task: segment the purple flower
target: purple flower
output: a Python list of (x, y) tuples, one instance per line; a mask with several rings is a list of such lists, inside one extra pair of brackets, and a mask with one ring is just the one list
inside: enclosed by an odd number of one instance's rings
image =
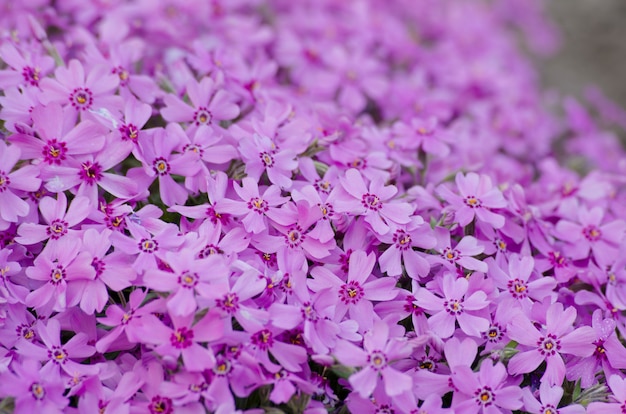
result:
[(511, 339), (525, 346), (526, 350), (514, 355), (509, 362), (508, 367), (509, 373), (514, 375), (534, 371), (542, 362), (546, 361), (546, 369), (542, 379), (551, 385), (561, 385), (565, 376), (565, 367), (562, 354), (567, 354), (584, 357), (588, 357), (593, 354), (595, 347), (593, 343), (596, 337), (595, 333), (591, 327), (586, 325), (572, 330), (572, 325), (576, 317), (576, 309), (572, 307), (565, 309), (562, 304), (557, 302), (549, 306), (546, 316), (546, 326), (539, 331), (524, 314), (520, 314), (512, 319), (507, 328), (508, 334)]
[(16, 195), (14, 191), (37, 191), (41, 184), (41, 179), (37, 177), (36, 166), (22, 166), (21, 168), (14, 170), (15, 166), (20, 159), (21, 152), (18, 146), (14, 145), (6, 145), (2, 140), (0, 143), (0, 228), (3, 221), (8, 223), (17, 222), (19, 217), (24, 217), (28, 215), (29, 211), (29, 204)]
[(444, 186), (440, 187), (439, 191), (444, 198), (450, 203), (455, 215), (455, 219), (461, 226), (465, 227), (476, 217), (480, 221), (490, 225), (494, 228), (501, 228), (505, 222), (505, 217), (491, 210), (505, 207), (507, 203), (499, 189), (493, 186), (490, 176), (485, 175), (481, 175), (474, 173), (468, 173), (465, 175), (458, 173), (455, 179), (460, 195), (457, 195)]
[(529, 388), (524, 388), (523, 393), (524, 409), (530, 412), (547, 413), (551, 412), (561, 414), (585, 414), (585, 408), (578, 404), (573, 404), (563, 407), (559, 407), (561, 399), (563, 395), (563, 389), (559, 386), (551, 386), (546, 382), (542, 382), (539, 387), (539, 400)]
[(432, 314), (428, 319), (429, 326), (434, 333), (443, 339), (447, 338), (453, 335), (455, 328), (455, 322), (459, 323), (460, 329), (468, 335), (478, 337), (489, 327), (489, 322), (479, 311), (489, 306), (485, 292), (479, 290), (468, 294), (469, 282), (464, 278), (458, 278), (450, 273), (445, 273), (443, 277), (443, 295), (438, 297), (425, 288), (417, 290), (415, 304)]
[(390, 201), (397, 192), (396, 186), (385, 186), (381, 179), (374, 178), (367, 187), (360, 172), (355, 169), (349, 169), (340, 180), (342, 192), (333, 191), (330, 197), (337, 212), (364, 216), (364, 220), (369, 224), (376, 233), (383, 235), (390, 230), (389, 223), (400, 224), (406, 224), (410, 222), (410, 216), (414, 209), (407, 203)]
[(349, 381), (354, 390), (365, 398), (371, 396), (380, 378), (384, 383), (386, 395), (394, 397), (412, 388), (412, 380), (410, 376), (394, 368), (391, 364), (397, 359), (404, 358), (411, 354), (412, 344), (394, 337), (390, 337), (390, 329), (386, 322), (379, 320), (374, 323), (372, 328), (364, 336), (362, 349), (346, 341), (339, 341), (332, 352), (341, 364), (353, 367), (362, 367), (360, 371), (351, 375)]
[(516, 410), (522, 408), (522, 390), (515, 384), (508, 385), (506, 369), (502, 363), (493, 364), (487, 359), (481, 365), (478, 373), (472, 372), (468, 366), (458, 366), (452, 375), (452, 380), (460, 395), (455, 394), (454, 412), (462, 414), (479, 413), (503, 413), (502, 409), (507, 410)]

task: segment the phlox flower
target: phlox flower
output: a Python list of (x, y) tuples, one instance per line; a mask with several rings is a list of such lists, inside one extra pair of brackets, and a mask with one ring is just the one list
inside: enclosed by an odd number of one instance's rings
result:
[(71, 376), (77, 373), (89, 375), (97, 375), (100, 368), (96, 365), (89, 365), (77, 363), (72, 359), (84, 359), (94, 354), (96, 349), (93, 346), (88, 344), (88, 338), (85, 333), (79, 332), (63, 345), (60, 340), (61, 328), (59, 321), (55, 319), (51, 319), (45, 324), (39, 324), (38, 330), (39, 337), (43, 343), (43, 346), (26, 341), (19, 342), (17, 345), (17, 352), (24, 356), (45, 362), (41, 372), (54, 377), (58, 377), (61, 370)]
[(626, 403), (626, 380), (620, 375), (611, 375), (607, 382), (612, 393), (611, 400), (610, 402), (591, 402), (587, 407), (587, 414), (620, 414), (623, 412), (623, 408)]
[(489, 322), (480, 311), (489, 305), (486, 293), (480, 290), (468, 294), (469, 282), (464, 278), (457, 278), (453, 273), (445, 273), (443, 277), (442, 296), (436, 296), (428, 289), (424, 288), (417, 291), (415, 303), (432, 315), (428, 319), (428, 325), (432, 331), (443, 339), (452, 336), (455, 330), (455, 322), (458, 322), (462, 331), (471, 336), (480, 336), (489, 326)]
[(41, 179), (38, 178), (37, 167), (26, 165), (14, 170), (14, 168), (20, 159), (21, 152), (18, 146), (14, 145), (8, 145), (4, 142), (0, 140), (0, 228), (4, 228), (8, 227), (8, 223), (14, 223), (18, 221), (18, 217), (24, 217), (28, 215), (30, 208), (29, 204), (18, 196), (15, 192), (28, 191), (37, 191), (41, 184)]
[(455, 403), (453, 407), (455, 413), (463, 414), (478, 413), (490, 414), (505, 413), (521, 408), (523, 404), (521, 400), (522, 396), (522, 391), (515, 383), (507, 384), (507, 374), (506, 369), (502, 363), (494, 364), (488, 359), (482, 362), (478, 373), (474, 372), (467, 366), (458, 366), (452, 375), (452, 382), (462, 396), (455, 395)]
[(239, 114), (239, 107), (234, 103), (231, 94), (224, 89), (219, 89), (214, 80), (209, 77), (205, 77), (199, 82), (191, 79), (186, 86), (186, 92), (192, 105), (190, 106), (184, 102), (178, 97), (171, 94), (165, 95), (164, 102), (167, 105), (160, 112), (166, 120), (170, 122), (190, 122), (196, 127), (203, 125), (216, 125), (219, 121), (235, 119)]
[(43, 197), (39, 203), (39, 209), (44, 220), (47, 225), (32, 223), (23, 223), (18, 228), (18, 236), (15, 240), (24, 245), (31, 245), (46, 240), (51, 246), (68, 237), (74, 237), (78, 235), (79, 231), (72, 228), (82, 222), (88, 215), (93, 207), (90, 203), (88, 198), (81, 196), (74, 197), (68, 209), (67, 202), (67, 198), (63, 192), (59, 192), (55, 201), (52, 197)]
[(6, 397), (11, 396), (15, 398), (15, 412), (33, 413), (38, 412), (54, 414), (63, 414), (69, 403), (69, 399), (64, 396), (65, 387), (60, 377), (51, 375), (43, 371), (40, 367), (39, 362), (33, 359), (26, 359), (20, 364), (13, 364), (12, 366), (14, 373), (8, 372), (0, 374), (0, 395)]
[(438, 226), (435, 230), (435, 236), (437, 239), (437, 245), (435, 248), (440, 254), (437, 256), (430, 256), (429, 259), (433, 262), (442, 264), (450, 270), (458, 273), (461, 271), (460, 267), (485, 273), (488, 269), (488, 264), (473, 257), (480, 254), (484, 251), (484, 247), (479, 245), (477, 239), (472, 236), (464, 236), (453, 249), (451, 243), (450, 232), (446, 229)]
[(372, 329), (365, 333), (363, 339), (363, 349), (347, 341), (339, 341), (332, 352), (336, 359), (342, 364), (353, 367), (363, 368), (350, 376), (348, 381), (355, 391), (365, 398), (369, 397), (375, 389), (379, 379), (383, 381), (385, 388), (385, 392), (389, 397), (397, 396), (411, 389), (413, 384), (410, 376), (394, 368), (392, 364), (395, 360), (407, 357), (411, 353), (412, 347), (410, 343), (402, 339), (391, 336), (390, 328), (385, 321), (379, 320), (373, 323)]
[(276, 185), (284, 189), (289, 189), (292, 184), (291, 175), (298, 165), (295, 156), (295, 152), (290, 148), (281, 148), (276, 145), (270, 137), (254, 133), (252, 139), (248, 138), (240, 140), (238, 149), (245, 164), (245, 170), (246, 174), (258, 182), (262, 174), (265, 172), (271, 183)]
[(426, 119), (416, 118), (411, 119), (410, 124), (400, 122), (396, 122), (392, 127), (394, 143), (396, 143), (404, 148), (411, 149), (421, 148), (424, 152), (434, 155), (440, 158), (446, 157), (450, 151), (449, 147), (444, 141), (441, 131), (438, 130), (438, 122), (436, 117), (430, 117)]
[(215, 312), (210, 311), (194, 324), (194, 313), (183, 316), (177, 316), (171, 315), (173, 327), (169, 327), (152, 315), (146, 315), (139, 321), (139, 325), (131, 332), (127, 332), (131, 341), (146, 343), (155, 345), (154, 351), (161, 356), (175, 361), (178, 357), (182, 356), (184, 367), (190, 372), (199, 372), (214, 367), (216, 360), (211, 346), (203, 346), (199, 343), (213, 342), (221, 338), (224, 333), (224, 320)]
[(448, 187), (444, 186), (439, 187), (439, 192), (446, 201), (448, 201), (455, 214), (455, 220), (463, 227), (467, 226), (476, 216), (479, 221), (489, 225), (495, 228), (500, 228), (504, 226), (505, 222), (504, 216), (493, 212), (492, 209), (506, 208), (507, 202), (498, 188), (493, 186), (490, 176), (485, 175), (481, 175), (471, 172), (464, 175), (460, 172), (456, 175), (455, 181), (460, 194), (456, 196)]
[(427, 276), (430, 269), (430, 264), (426, 259), (424, 254), (413, 249), (413, 247), (428, 249), (435, 247), (436, 241), (429, 226), (425, 225), (423, 219), (419, 216), (414, 216), (410, 223), (405, 226), (392, 227), (392, 231), (378, 238), (385, 243), (390, 245), (378, 259), (382, 271), (385, 272), (390, 276), (398, 276), (402, 274), (402, 263), (408, 276), (414, 279), (419, 279)]
[(386, 234), (390, 229), (390, 223), (399, 224), (406, 224), (410, 222), (410, 216), (414, 209), (410, 204), (398, 201), (391, 201), (398, 189), (394, 185), (386, 186), (380, 179), (374, 178), (367, 187), (360, 172), (355, 169), (350, 169), (340, 179), (342, 193), (335, 189), (330, 197), (337, 212), (342, 213), (348, 213), (352, 215), (363, 215), (366, 222), (371, 225), (375, 232), (382, 235)]
[(188, 197), (188, 191), (173, 179), (172, 174), (181, 175), (186, 177), (195, 175), (201, 168), (199, 161), (192, 153), (174, 154), (173, 152), (179, 143), (175, 135), (169, 134), (162, 128), (153, 129), (150, 135), (146, 134), (145, 139), (139, 140), (139, 158), (143, 165), (143, 172), (148, 178), (148, 185), (156, 178), (159, 183), (159, 193), (163, 202), (166, 206), (171, 206), (175, 204), (185, 204)]
[(109, 73), (104, 65), (96, 65), (87, 74), (82, 63), (75, 59), (71, 59), (67, 66), (57, 67), (54, 78), (45, 78), (40, 81), (42, 91), (41, 100), (43, 104), (47, 105), (51, 103), (62, 103), (69, 111), (68, 116), (72, 118), (81, 113), (81, 118), (91, 110), (96, 110), (103, 108), (113, 113), (122, 107), (121, 98), (112, 94), (119, 84), (119, 79), (116, 75)]
[(538, 395), (534, 395), (532, 391), (528, 388), (522, 389), (523, 395), (524, 409), (529, 412), (567, 414), (583, 414), (586, 412), (584, 407), (578, 404), (571, 404), (563, 407), (559, 407), (560, 402), (563, 395), (563, 389), (559, 386), (550, 386), (547, 382), (542, 382), (539, 386), (539, 391)]
[(347, 280), (343, 280), (324, 267), (317, 266), (311, 270), (312, 279), (307, 279), (307, 284), (312, 291), (317, 292), (328, 288), (339, 298), (335, 313), (337, 318), (342, 318), (347, 312), (350, 318), (357, 322), (361, 332), (371, 329), (375, 316), (372, 301), (384, 301), (394, 299), (398, 292), (395, 288), (396, 280), (391, 277), (371, 278), (376, 259), (373, 253), (367, 254), (361, 250), (351, 254), (349, 264)]
[(545, 328), (538, 330), (524, 314), (519, 314), (510, 321), (507, 327), (508, 334), (511, 339), (525, 346), (526, 350), (522, 350), (511, 358), (508, 365), (508, 372), (513, 375), (534, 371), (544, 360), (547, 364), (542, 380), (551, 385), (561, 385), (565, 376), (565, 365), (561, 354), (567, 354), (584, 357), (588, 357), (593, 354), (595, 347), (593, 343), (596, 337), (594, 330), (588, 326), (582, 326), (572, 330), (572, 326), (577, 314), (576, 309), (572, 307), (564, 308), (562, 304), (557, 302), (550, 305), (547, 311)]
[(54, 67), (54, 61), (51, 57), (46, 55), (36, 44), (29, 44), (26, 48), (22, 44), (20, 50), (9, 42), (4, 42), (0, 48), (0, 59), (8, 65), (8, 68), (0, 70), (0, 87), (3, 89), (12, 86), (22, 85), (28, 87), (38, 87), (41, 79), (45, 78)]
[(53, 311), (61, 312), (81, 302), (82, 284), (78, 283), (79, 280), (93, 280), (97, 274), (92, 264), (91, 255), (86, 251), (82, 251), (82, 242), (74, 236), (68, 236), (54, 244), (48, 245), (35, 260), (33, 266), (26, 268), (26, 275), (31, 279), (39, 282), (33, 290), (26, 297), (27, 306), (33, 307), (43, 314)]

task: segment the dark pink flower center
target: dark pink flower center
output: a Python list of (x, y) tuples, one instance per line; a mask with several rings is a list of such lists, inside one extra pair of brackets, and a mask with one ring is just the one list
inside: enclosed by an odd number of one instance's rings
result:
[(355, 304), (359, 302), (364, 295), (364, 290), (357, 281), (351, 281), (346, 284), (342, 285), (339, 290), (339, 297), (341, 301), (347, 304)]
[(334, 216), (334, 210), (332, 206), (332, 205), (325, 203), (317, 203), (318, 207), (319, 207), (322, 214), (322, 219), (324, 220), (328, 220), (332, 217)]
[(483, 388), (476, 390), (475, 395), (477, 404), (480, 406), (489, 406), (493, 404), (495, 400), (495, 396), (492, 391), (490, 387), (484, 386)]
[(304, 302), (302, 306), (301, 311), (302, 315), (305, 319), (310, 321), (312, 322), (316, 322), (319, 318), (316, 311), (315, 310), (310, 302)]
[(348, 168), (349, 167), (357, 169), (362, 169), (366, 168), (367, 164), (367, 162), (365, 159), (358, 157), (348, 164)]
[(60, 219), (56, 219), (51, 222), (46, 230), (47, 234), (51, 239), (56, 240), (67, 234), (68, 227), (68, 223)]
[(444, 302), (444, 307), (445, 311), (452, 315), (457, 315), (462, 313), (463, 311), (463, 305), (459, 300), (455, 299), (451, 299)]
[(258, 197), (254, 197), (249, 200), (247, 204), (248, 208), (258, 213), (258, 214), (262, 214), (268, 211), (268, 202)]
[(106, 265), (104, 261), (98, 258), (94, 257), (91, 263), (91, 265), (94, 269), (96, 273), (96, 279), (97, 279), (101, 276), (105, 269)]
[(497, 250), (501, 252), (506, 252), (507, 250), (507, 243), (503, 240), (499, 238), (497, 238), (494, 240), (494, 244)]
[(379, 197), (373, 194), (367, 193), (362, 196), (362, 205), (366, 208), (373, 211), (377, 211), (381, 209), (383, 204)]
[(432, 372), (434, 372), (436, 368), (436, 362), (428, 356), (425, 356), (419, 360), (418, 369), (425, 370)]
[(204, 107), (200, 107), (194, 114), (194, 121), (196, 125), (207, 125), (211, 123), (212, 118), (212, 114)]
[(604, 341), (602, 340), (598, 340), (594, 342), (595, 347), (594, 353), (595, 357), (599, 360), (606, 360), (607, 356), (606, 355), (606, 350), (604, 346)]
[(102, 177), (102, 167), (97, 163), (92, 163), (89, 161), (87, 161), (81, 164), (81, 168), (79, 171), (79, 177), (85, 182), (91, 185), (99, 181)]
[(556, 268), (562, 268), (567, 266), (566, 258), (559, 252), (557, 251), (553, 251), (555, 252), (550, 252), (548, 253), (548, 257), (552, 266)]
[(182, 349), (187, 348), (191, 346), (194, 335), (193, 330), (190, 330), (185, 327), (177, 328), (171, 335), (170, 340), (172, 346), (178, 349)]
[(464, 200), (465, 204), (471, 208), (477, 208), (481, 207), (481, 201), (476, 197), (472, 195), (471, 196), (467, 196)]
[(54, 363), (60, 365), (64, 364), (66, 362), (68, 355), (66, 351), (62, 348), (59, 346), (53, 346), (51, 350), (48, 351), (48, 358)]
[(239, 308), (239, 299), (236, 293), (228, 293), (221, 299), (216, 299), (216, 305), (221, 309), (227, 313), (232, 314), (236, 312)]
[(10, 183), (10, 180), (8, 176), (4, 171), (0, 171), (0, 193), (1, 193), (7, 190)]
[(163, 397), (158, 395), (153, 397), (148, 408), (151, 414), (173, 414), (173, 406), (171, 398)]
[(33, 341), (35, 337), (35, 333), (31, 326), (32, 325), (24, 324), (20, 324), (16, 329), (17, 336), (25, 339), (29, 341)]
[(40, 383), (36, 382), (32, 384), (31, 383), (30, 389), (32, 397), (36, 400), (43, 400), (45, 397), (46, 393), (44, 388)]
[(27, 66), (23, 68), (22, 73), (25, 82), (30, 84), (32, 86), (38, 86), (40, 78), (40, 73), (39, 69), (28, 66)]
[(272, 332), (266, 329), (264, 329), (254, 334), (251, 338), (251, 342), (262, 350), (267, 350), (273, 346), (273, 336)]
[(53, 285), (57, 285), (63, 281), (65, 280), (65, 270), (61, 265), (57, 265), (55, 268), (50, 271), (50, 281)]
[(232, 368), (232, 364), (226, 359), (222, 357), (221, 359), (217, 359), (219, 360), (213, 368), (213, 372), (218, 376), (227, 376), (229, 372), (230, 372)]
[(183, 148), (183, 152), (193, 152), (197, 154), (201, 157), (204, 153), (204, 149), (198, 145), (194, 144), (186, 144)]
[(548, 334), (547, 336), (541, 337), (537, 344), (539, 352), (543, 355), (548, 356), (555, 355), (560, 348), (560, 341), (552, 334)]
[(514, 298), (519, 299), (526, 298), (528, 295), (528, 286), (526, 282), (522, 280), (518, 279), (508, 281), (508, 287), (509, 291)]
[(495, 323), (491, 325), (487, 331), (483, 333), (483, 337), (488, 341), (493, 343), (497, 343), (498, 342), (503, 338), (504, 334), (504, 330), (501, 326), (496, 323)]
[(212, 255), (219, 254), (223, 254), (223, 251), (217, 246), (213, 244), (208, 244), (198, 253), (198, 257), (201, 258), (205, 258)]
[(166, 175), (170, 173), (171, 168), (167, 161), (162, 157), (158, 157), (160, 158), (156, 158), (153, 162), (153, 168), (155, 172), (159, 175)]
[(42, 151), (42, 155), (44, 156), (44, 161), (48, 164), (53, 164), (60, 165), (62, 161), (66, 159), (67, 147), (65, 142), (60, 142), (55, 139), (52, 139), (47, 142)]
[(127, 86), (129, 82), (129, 72), (121, 66), (118, 66), (112, 70), (112, 73), (117, 74), (119, 78), (121, 87), (122, 86)]
[(442, 251), (442, 256), (443, 258), (451, 263), (453, 263), (460, 258), (460, 255), (458, 251), (449, 247), (447, 247)]
[(80, 110), (84, 110), (88, 109), (92, 106), (93, 102), (93, 94), (89, 89), (80, 87), (75, 89), (74, 89), (69, 98), (71, 105), (76, 109)]
[(150, 239), (142, 239), (138, 245), (139, 249), (144, 252), (149, 253), (154, 253), (157, 249), (158, 251), (158, 245), (157, 241)]
[(394, 244), (396, 248), (402, 251), (405, 251), (411, 248), (412, 244), (411, 243), (411, 236), (405, 231), (399, 228), (394, 234), (392, 239)]
[(583, 228), (582, 232), (585, 238), (590, 241), (594, 242), (600, 239), (602, 235), (602, 234), (601, 230), (597, 227), (593, 225), (590, 225), (584, 228)]
[(332, 186), (328, 180), (317, 179), (315, 182), (314, 187), (320, 192), (327, 194), (329, 194), (332, 189)]
[(408, 295), (405, 300), (405, 303), (403, 307), (405, 311), (411, 314), (415, 315), (419, 315), (423, 314), (423, 310), (415, 303), (415, 297), (411, 295)]
[(138, 137), (139, 131), (139, 129), (133, 124), (129, 124), (127, 125), (123, 125), (118, 129), (121, 133), (122, 137), (123, 140), (128, 141), (136, 142)]
[(368, 355), (368, 362), (371, 368), (377, 371), (384, 369), (387, 365), (387, 359), (384, 353), (378, 350), (376, 350)]
[(290, 229), (285, 236), (285, 240), (287, 244), (290, 248), (294, 248), (300, 246), (306, 237), (302, 232), (301, 226), (295, 226)]
[(188, 271), (184, 271), (178, 278), (178, 284), (187, 289), (193, 289), (199, 282), (199, 277), (197, 273), (195, 273)]
[(267, 152), (263, 152), (259, 154), (261, 161), (266, 168), (270, 168), (274, 166), (275, 161), (273, 155)]
[(540, 413), (543, 414), (559, 414), (559, 410), (554, 407), (554, 405), (548, 404), (549, 405), (542, 406), (540, 410), (541, 410)]

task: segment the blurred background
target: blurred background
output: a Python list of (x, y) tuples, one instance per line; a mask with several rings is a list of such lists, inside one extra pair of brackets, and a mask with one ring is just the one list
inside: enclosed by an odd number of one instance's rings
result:
[(581, 97), (588, 86), (597, 85), (609, 98), (626, 109), (626, 0), (547, 0), (548, 9), (562, 34), (562, 43), (556, 55), (538, 62), (544, 84), (547, 88), (554, 88), (562, 93)]

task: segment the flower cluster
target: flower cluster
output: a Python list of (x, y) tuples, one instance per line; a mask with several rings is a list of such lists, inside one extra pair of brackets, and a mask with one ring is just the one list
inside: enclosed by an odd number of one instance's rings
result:
[(626, 155), (612, 129), (621, 123), (603, 115), (603, 107), (544, 95), (514, 33), (518, 31), (535, 53), (550, 52), (557, 39), (537, 0), (297, 0), (56, 0), (29, 0), (1, 6), (0, 52), (0, 409), (23, 413), (228, 413), (239, 412), (348, 413), (615, 413), (625, 407), (626, 215)]

